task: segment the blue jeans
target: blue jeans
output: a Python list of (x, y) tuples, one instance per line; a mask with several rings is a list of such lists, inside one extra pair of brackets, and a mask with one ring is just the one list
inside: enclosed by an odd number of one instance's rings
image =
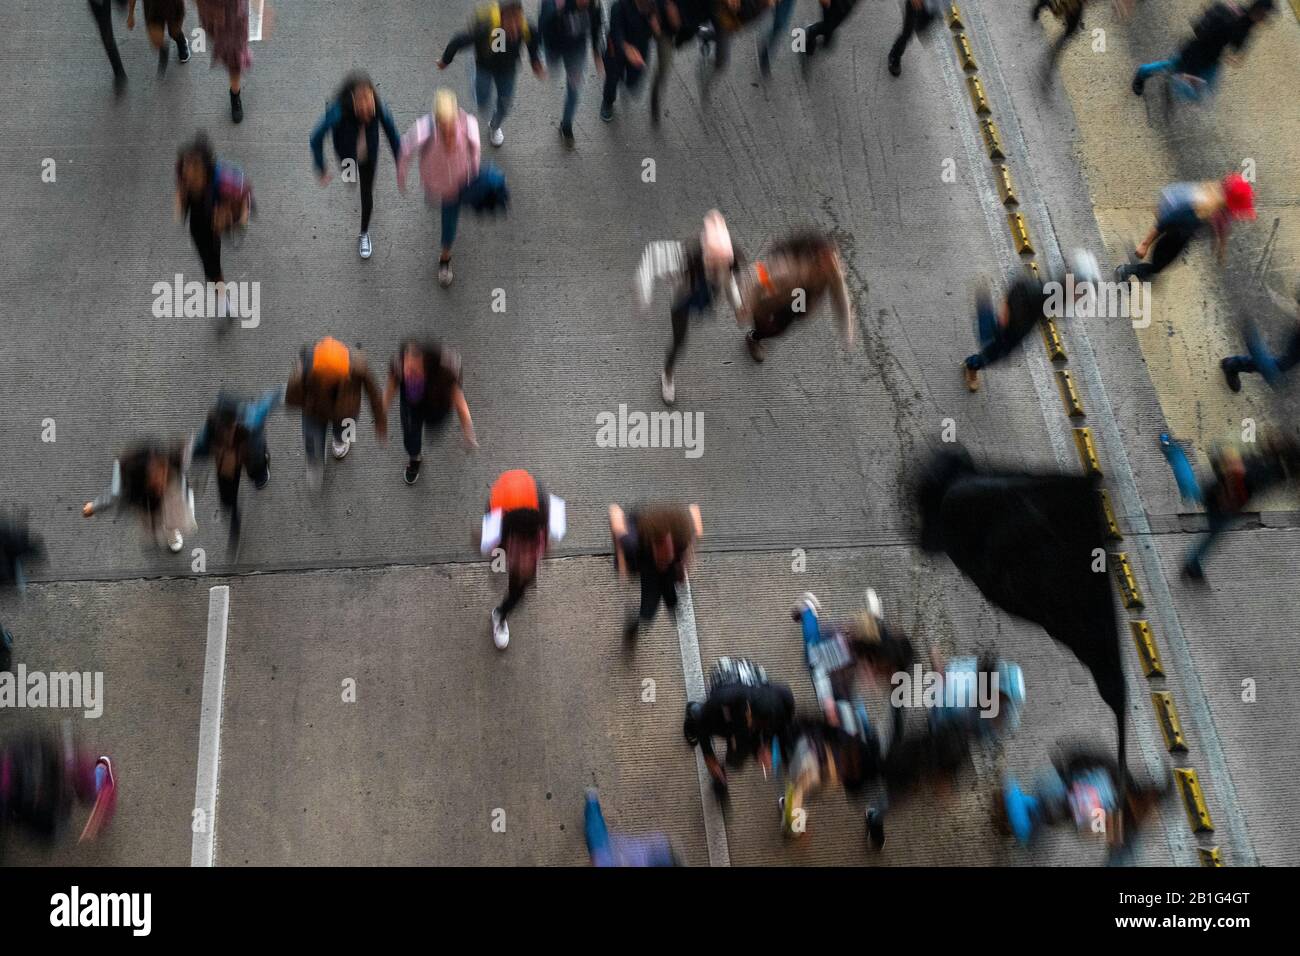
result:
[(1170, 73), (1178, 74), (1171, 79), (1171, 87), (1180, 98), (1191, 101), (1198, 101), (1213, 91), (1216, 87), (1219, 68), (1217, 64), (1200, 74), (1194, 74), (1201, 80), (1202, 84), (1193, 83), (1183, 78), (1180, 61), (1176, 58), (1154, 61), (1140, 66), (1136, 73), (1137, 78), (1144, 81), (1157, 74)]
[(1193, 468), (1183, 448), (1172, 442), (1166, 444), (1162, 443), (1161, 448), (1171, 468), (1181, 495), (1185, 500), (1199, 504), (1203, 502), (1202, 493)]
[(1295, 365), (1300, 364), (1300, 328), (1293, 332), (1285, 350), (1280, 356), (1272, 353), (1256, 327), (1248, 328), (1246, 339), (1249, 355), (1228, 357), (1224, 363), (1225, 369), (1242, 373), (1254, 372), (1261, 374), (1271, 386), (1276, 387), (1281, 384), (1283, 378)]
[(762, 52), (769, 56), (775, 51), (793, 15), (796, 0), (777, 0), (772, 12), (771, 27)]
[(580, 45), (574, 49), (562, 52), (552, 57), (548, 57), (552, 70), (560, 62), (563, 66), (566, 87), (561, 125), (563, 130), (571, 130), (573, 120), (579, 100), (580, 92), (584, 77), (587, 49), (585, 45)]
[(1011, 350), (1002, 335), (1002, 330), (992, 303), (988, 298), (981, 296), (977, 301), (977, 332), (981, 348), (979, 352), (968, 357), (965, 361), (968, 368), (977, 371), (1006, 355)]
[(456, 238), (463, 194), (463, 189), (462, 194), (450, 202), (443, 202), (441, 206), (441, 245), (444, 250), (450, 250)]
[[(303, 413), (302, 420), (302, 429), (306, 457), (309, 465), (315, 466), (323, 462), (325, 454), (326, 432), (328, 423)], [(334, 422), (332, 426), (334, 440), (342, 443), (344, 435), (342, 422)]]
[(518, 71), (517, 67), (500, 73), (484, 69), (475, 68), (475, 96), (479, 111), (486, 111), (490, 102), (494, 85), (496, 92), (496, 106), (489, 123), (491, 130), (500, 128), (510, 108), (513, 99)]
[(674, 867), (677, 862), (670, 841), (662, 834), (651, 834), (635, 837), (611, 834), (606, 824), (598, 800), (594, 794), (588, 793), (585, 800), (584, 817), (584, 831), (590, 857), (593, 865), (599, 867)]

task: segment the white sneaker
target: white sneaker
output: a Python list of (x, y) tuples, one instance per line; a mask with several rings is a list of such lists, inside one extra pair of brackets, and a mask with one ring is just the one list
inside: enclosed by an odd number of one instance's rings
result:
[(373, 253), (372, 244), (368, 232), (360, 234), (359, 241), (359, 254), (362, 259), (369, 259)]
[(675, 399), (675, 383), (671, 374), (665, 370), (661, 370), (661, 390), (662, 398), (665, 404), (672, 405)]
[(179, 529), (173, 532), (168, 544), (169, 550), (173, 553), (178, 553), (183, 548), (184, 544), (183, 536)]
[(792, 616), (795, 620), (799, 620), (805, 607), (811, 609), (819, 618), (821, 614), (821, 609), (820, 602), (812, 592), (805, 591), (801, 596), (792, 609)]
[(341, 460), (347, 455), (351, 445), (346, 441), (341, 442), (337, 441), (332, 441), (332, 449), (333, 457), (337, 460)]
[(494, 644), (498, 650), (502, 650), (506, 649), (509, 643), (509, 633), (508, 622), (501, 618), (498, 610), (494, 609), (491, 613), (491, 618), (493, 633)]
[(503, 130), (500, 127), (490, 129), (490, 143), (495, 147), (499, 147), (503, 144), (505, 139)]

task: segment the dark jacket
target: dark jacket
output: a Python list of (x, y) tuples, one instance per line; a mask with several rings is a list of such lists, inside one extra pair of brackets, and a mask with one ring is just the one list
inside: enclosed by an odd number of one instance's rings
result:
[(610, 12), (607, 39), (607, 48), (615, 58), (623, 58), (622, 44), (629, 44), (644, 56), (648, 53), (651, 41), (654, 36), (657, 16), (653, 24), (650, 16), (641, 12), (636, 6), (634, 0), (615, 0)]
[(474, 47), (477, 68), (494, 73), (508, 73), (516, 70), (522, 50), (526, 47), (531, 65), (536, 69), (541, 66), (538, 44), (537, 26), (526, 20), (520, 36), (512, 40), (503, 35), (504, 43), (498, 44), (503, 49), (493, 50), (493, 35), (500, 22), (498, 4), (488, 4), (476, 14), (468, 30), (454, 35), (447, 45), (441, 58), (444, 65), (450, 65), (458, 51), (468, 46)]
[(307, 416), (331, 423), (339, 423), (349, 418), (355, 421), (360, 412), (362, 391), (365, 392), (375, 419), (376, 430), (383, 431), (387, 425), (386, 413), (380, 392), (363, 355), (350, 348), (349, 375), (342, 383), (324, 382), (311, 374), (312, 349), (309, 345), (299, 356), (285, 391), (284, 402), (287, 406), (298, 407)]
[(603, 19), (603, 5), (601, 0), (590, 0), (585, 10), (577, 7), (576, 0), (542, 0), (539, 16), (539, 31), (548, 57), (561, 57), (582, 49), (584, 45), (589, 44), (595, 56), (600, 56)]
[[(330, 131), (335, 152), (340, 160), (357, 160), (357, 145), (360, 129), (360, 123), (353, 109), (350, 90), (331, 103), (311, 134), (310, 141), (314, 164), (318, 174), (325, 172), (323, 145), (325, 133)], [(376, 114), (365, 127), (367, 155), (373, 163), (378, 157), (379, 129), (382, 125), (396, 161), (400, 151), (400, 137), (390, 111), (376, 93), (375, 98)]]

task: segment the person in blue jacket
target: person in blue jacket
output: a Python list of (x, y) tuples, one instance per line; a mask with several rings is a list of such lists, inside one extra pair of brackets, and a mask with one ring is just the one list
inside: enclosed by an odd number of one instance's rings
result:
[(237, 554), (241, 527), (241, 519), (238, 503), (238, 491), (242, 475), (245, 471), (257, 490), (263, 488), (270, 480), (270, 457), (265, 438), (265, 424), (268, 414), (283, 400), (285, 388), (281, 386), (268, 390), (254, 401), (241, 401), (226, 393), (221, 393), (190, 448), (190, 459), (212, 458), (221, 505), (230, 515), (229, 543), (232, 554)]
[(379, 152), (379, 128), (381, 124), (396, 160), (400, 152), (400, 136), (390, 111), (380, 99), (371, 80), (366, 74), (358, 72), (347, 75), (340, 89), (311, 134), (310, 142), (316, 174), (322, 186), (327, 185), (332, 177), (325, 164), (323, 142), (327, 131), (331, 134), (335, 151), (342, 165), (345, 181), (360, 182), (362, 206), (361, 230), (359, 237), (359, 254), (364, 260), (371, 257), (374, 248), (368, 232), (373, 206), (373, 192)]

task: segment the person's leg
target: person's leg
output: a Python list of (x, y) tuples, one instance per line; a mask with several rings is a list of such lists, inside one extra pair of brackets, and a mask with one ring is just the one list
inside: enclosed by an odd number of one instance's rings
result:
[(666, 34), (656, 38), (656, 65), (652, 80), (651, 99), (651, 118), (653, 123), (658, 123), (660, 115), (663, 91), (666, 84), (675, 52), (673, 38)]
[(266, 485), (270, 478), (269, 460), (270, 456), (263, 431), (257, 431), (250, 436), (246, 463), (245, 468), (247, 475), (254, 484), (255, 489), (260, 489)]
[(625, 67), (623, 80), (625, 88), (629, 96), (634, 99), (638, 98), (641, 90), (641, 82), (644, 76), (645, 71), (644, 67), (632, 67), (630, 64)]
[(689, 300), (674, 306), (671, 313), (672, 341), (665, 359), (664, 369), (670, 378), (673, 373), (677, 356), (686, 343), (690, 310)]
[(459, 198), (450, 202), (443, 202), (441, 209), (441, 260), (447, 262), (450, 258), (451, 250), (457, 235), (461, 204)]
[(829, 50), (833, 44), (836, 33), (846, 20), (852, 8), (839, 3), (834, 3), (825, 10), (821, 26), (823, 48)]
[(903, 23), (899, 34), (892, 45), (888, 55), (891, 74), (897, 75), (896, 70), (901, 71), (901, 58), (917, 27), (917, 13), (910, 0), (903, 0)]
[(1134, 93), (1141, 95), (1145, 82), (1153, 76), (1170, 72), (1175, 68), (1176, 62), (1173, 58), (1148, 62), (1139, 66), (1134, 75), (1133, 82)]
[(612, 108), (616, 101), (619, 84), (623, 81), (629, 65), (621, 53), (612, 53), (607, 51), (605, 57), (605, 77), (601, 109), (601, 118), (608, 120), (612, 115)]
[(565, 94), (561, 124), (561, 129), (571, 136), (573, 120), (579, 100), (586, 59), (586, 46), (580, 46), (576, 50), (565, 53), (563, 59), (565, 79)]
[(1051, 0), (1037, 0), (1032, 12), (1032, 16), (1033, 20), (1037, 21), (1042, 11), (1051, 8)]
[(1049, 69), (1054, 68), (1065, 47), (1078, 31), (1082, 21), (1082, 6), (1076, 8), (1068, 15), (1064, 29), (1050, 48), (1047, 62)]
[(126, 75), (115, 40), (112, 23), (111, 0), (89, 0), (89, 5), (92, 13), (95, 18), (100, 37), (115, 77), (115, 87), (120, 89), (126, 80)]
[(584, 833), (590, 857), (593, 865), (599, 867), (610, 867), (614, 865), (610, 836), (598, 799), (594, 791), (589, 790), (586, 795), (584, 813)]
[(361, 199), (361, 234), (368, 234), (370, 221), (373, 209), (373, 195), (374, 183), (378, 164), (376, 157), (369, 157), (365, 163), (360, 164), (359, 168)]
[(242, 524), (238, 498), (240, 476), (237, 471), (233, 478), (227, 479), (218, 478), (218, 485), (219, 497), (223, 506), (228, 511), (230, 524), (228, 542), (228, 550), (233, 554), (237, 554)]
[(477, 109), (481, 113), (486, 112), (490, 105), (493, 86), (493, 75), (490, 71), (475, 64), (474, 71), (474, 90)]
[(1194, 470), (1184, 449), (1166, 434), (1161, 434), (1160, 439), (1161, 449), (1171, 469), (1180, 493), (1184, 500), (1201, 504), (1202, 498), (1200, 486), (1196, 478)]
[(206, 282), (223, 282), (223, 277), (220, 259), (220, 236), (211, 229), (210, 223), (206, 218), (190, 215), (190, 233), (202, 263)]
[(1213, 547), (1233, 522), (1232, 516), (1216, 509), (1207, 513), (1209, 527), (1189, 554), (1184, 563), (1184, 570), (1189, 576), (1199, 579), (1204, 577), (1203, 561)]
[(969, 369), (977, 371), (983, 368), (998, 357), (997, 352), (1000, 330), (996, 311), (990, 297), (982, 292), (977, 298), (976, 306), (977, 312), (977, 331), (979, 339), (980, 350), (966, 359), (966, 364)]
[(795, 0), (777, 0), (772, 10), (770, 28), (766, 38), (760, 48), (760, 68), (765, 75), (770, 71), (770, 58), (774, 54), (785, 35), (794, 10)]
[(1186, 248), (1192, 237), (1192, 233), (1184, 230), (1163, 232), (1156, 240), (1150, 252), (1150, 261), (1138, 263), (1129, 267), (1127, 271), (1129, 276), (1135, 277), (1142, 281), (1150, 279), (1171, 265)]
[(819, 619), (816, 608), (810, 603), (805, 603), (798, 609), (801, 631), (805, 646), (805, 653), (806, 661), (811, 668), (813, 662), (811, 649), (821, 642), (821, 635)]
[(514, 68), (491, 75), (496, 91), (496, 104), (494, 113), (489, 125), (491, 129), (500, 129), (508, 113), (512, 103), (518, 74), (517, 64)]
[(511, 571), (508, 578), (508, 586), (506, 596), (496, 610), (500, 619), (504, 622), (522, 600), (526, 593), (529, 582), (520, 578)]
[(302, 430), (304, 442), (304, 454), (306, 461), (309, 484), (318, 486), (324, 465), (326, 434), (326, 422), (303, 413), (302, 418)]

